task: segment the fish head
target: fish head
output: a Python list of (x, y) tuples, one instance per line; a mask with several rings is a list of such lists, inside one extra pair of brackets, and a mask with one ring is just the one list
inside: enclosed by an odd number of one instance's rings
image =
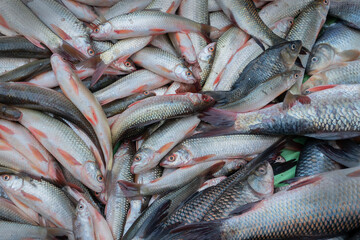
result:
[(102, 40), (106, 39), (110, 36), (113, 31), (113, 27), (110, 22), (106, 22), (106, 23), (99, 25), (93, 28), (93, 31), (90, 36), (95, 39), (99, 39)]
[(171, 152), (166, 156), (164, 158), (160, 164), (160, 166), (167, 168), (172, 168), (185, 166), (193, 159), (192, 154), (187, 148), (179, 146), (179, 147), (175, 149), (176, 150)]
[(52, 68), (55, 74), (71, 74), (72, 69), (71, 68), (71, 63), (70, 63), (66, 60), (60, 55), (56, 53), (53, 53), (51, 57), (51, 62)]
[(76, 207), (76, 215), (84, 217), (90, 216), (89, 209), (87, 205), (85, 200), (84, 199), (80, 199), (78, 202), (77, 206)]
[(111, 63), (111, 67), (112, 67), (118, 70), (126, 72), (132, 72), (136, 70), (135, 64), (129, 59), (125, 60), (127, 61), (122, 61), (124, 60), (120, 58)]
[(289, 68), (293, 65), (298, 57), (302, 47), (302, 41), (300, 40), (295, 40), (297, 41), (292, 41), (285, 43), (282, 46), (281, 44), (281, 49), (280, 54), (283, 64), (289, 66)]
[(12, 174), (2, 174), (0, 177), (0, 186), (6, 191), (14, 192), (18, 191), (22, 188), (24, 183), (23, 182), (24, 180), (16, 175)]
[(92, 57), (96, 54), (95, 50), (91, 44), (90, 39), (87, 37), (78, 37), (74, 43), (74, 48), (75, 48), (85, 55), (88, 58)]
[(86, 185), (93, 190), (97, 192), (103, 192), (105, 188), (105, 180), (97, 165), (95, 161), (87, 161), (83, 166), (82, 168), (81, 175), (82, 182)]
[(174, 74), (175, 72), (176, 77), (184, 81), (184, 83), (193, 84), (196, 82), (196, 79), (193, 74), (187, 67), (182, 64), (177, 64), (174, 69)]
[(247, 180), (249, 185), (257, 194), (264, 195), (268, 195), (273, 193), (274, 189), (274, 179), (273, 170), (269, 162), (265, 162), (257, 167), (254, 171), (248, 178)]
[(134, 159), (131, 168), (131, 172), (134, 174), (138, 174), (147, 169), (149, 169), (149, 167), (155, 156), (155, 152), (152, 150), (148, 148), (141, 148), (136, 154), (134, 157)]
[(199, 52), (198, 56), (198, 60), (199, 62), (201, 61), (206, 63), (210, 63), (213, 58), (213, 57), (215, 54), (216, 46), (216, 42), (214, 42), (209, 44)]
[(107, 203), (107, 196), (108, 198), (107, 193), (106, 191), (98, 192), (94, 191), (96, 192), (93, 192), (95, 197), (102, 203), (105, 204)]
[(289, 17), (282, 19), (275, 23), (271, 28), (274, 32), (274, 33), (278, 34), (286, 35), (293, 24), (294, 22), (294, 18), (292, 17)]
[(284, 85), (285, 84), (287, 88), (291, 88), (297, 81), (302, 81), (304, 77), (305, 68), (300, 70), (293, 70), (286, 73), (285, 74), (283, 77), (284, 81)]
[(326, 44), (320, 44), (315, 47), (314, 48), (309, 58), (309, 60), (307, 66), (307, 72), (312, 75), (313, 74), (325, 69), (331, 65), (334, 59), (336, 54), (335, 51), (330, 45)]

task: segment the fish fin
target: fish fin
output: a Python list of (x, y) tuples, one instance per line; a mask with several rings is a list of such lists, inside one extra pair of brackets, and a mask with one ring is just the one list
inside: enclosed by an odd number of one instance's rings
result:
[(260, 46), (263, 51), (265, 51), (266, 50), (264, 44), (258, 39), (254, 37), (253, 36), (254, 41)]
[(103, 24), (107, 22), (107, 19), (104, 17), (105, 16), (99, 13), (97, 13), (98, 17), (97, 18), (94, 22), (98, 22), (97, 21), (101, 24)]
[(78, 165), (83, 165), (78, 161), (70, 154), (66, 151), (62, 149), (58, 148), (56, 149), (59, 153), (66, 161), (68, 163), (71, 165), (75, 166)]
[(250, 211), (254, 209), (262, 200), (260, 200), (258, 201), (249, 203), (239, 207), (230, 212), (229, 215), (230, 216), (240, 215)]
[(208, 154), (210, 155), (206, 155), (198, 158), (194, 158), (193, 160), (198, 163), (199, 162), (204, 162), (209, 159), (216, 156), (216, 154)]
[(294, 160), (287, 161), (283, 163), (274, 163), (271, 165), (273, 169), (274, 175), (280, 174), (287, 171), (296, 166), (297, 162), (296, 159), (292, 159)]
[(127, 109), (134, 106), (135, 105), (143, 101), (144, 100), (146, 99), (142, 99), (142, 100), (137, 101), (131, 104), (127, 107)]
[(358, 50), (348, 50), (338, 53), (339, 57), (340, 55), (341, 57), (344, 61), (351, 61), (359, 59), (360, 55), (360, 51)]
[(32, 201), (43, 202), (42, 200), (35, 196), (31, 194), (24, 192), (26, 191), (21, 190), (21, 192), (23, 196), (24, 197)]
[(174, 144), (174, 142), (170, 142), (166, 144), (161, 147), (157, 152), (158, 153), (163, 154), (164, 152), (168, 152), (173, 144)]
[(211, 36), (215, 36), (220, 36), (220, 30), (218, 28), (205, 24), (201, 24), (201, 26), (200, 30), (203, 35), (207, 37), (209, 37), (211, 33)]
[(171, 230), (170, 231), (164, 239), (172, 239), (193, 240), (193, 239), (200, 240), (211, 240), (222, 239), (221, 233), (220, 229), (223, 223), (224, 219), (220, 219), (222, 220), (217, 220), (213, 221), (205, 222), (194, 223), (186, 225), (182, 225)]
[(229, 127), (233, 126), (237, 116), (237, 113), (225, 110), (213, 108), (211, 108), (204, 112), (200, 115), (200, 119), (212, 125), (217, 126)]
[(204, 174), (210, 176), (219, 171), (225, 164), (225, 162), (223, 161), (221, 161), (217, 163), (210, 167), (210, 169)]
[(348, 177), (360, 177), (360, 170), (356, 170), (346, 175)]
[(210, 96), (215, 100), (217, 105), (223, 105), (229, 103), (229, 99), (228, 101), (227, 96), (230, 91), (204, 91), (206, 92), (202, 92), (202, 93)]
[(83, 60), (86, 59), (85, 55), (83, 54), (79, 51), (66, 42), (64, 40), (62, 44), (62, 45), (56, 49), (55, 49), (52, 51), (58, 53), (62, 56), (71, 61)]
[(317, 182), (322, 179), (322, 176), (320, 175), (314, 175), (316, 176), (306, 177), (297, 181), (290, 185), (290, 187), (286, 190), (289, 191), (302, 187), (303, 187), (307, 185), (316, 183)]
[(334, 88), (335, 87), (339, 85), (334, 84), (332, 85), (326, 85), (318, 86), (311, 88), (307, 89), (306, 91), (307, 93), (311, 93), (321, 91), (328, 89)]
[[(96, 84), (107, 68), (110, 64), (106, 64), (102, 61), (99, 61), (96, 66), (96, 69), (93, 75), (92, 76), (91, 83), (90, 87), (92, 87)], [(100, 60), (100, 55), (99, 58)]]
[[(338, 163), (347, 167), (355, 167), (360, 165), (360, 153), (354, 149), (336, 149), (333, 147), (325, 143), (321, 144), (317, 146), (320, 151), (325, 155), (332, 160), (337, 162)], [(346, 141), (350, 146), (354, 146), (349, 142), (351, 141)], [(353, 144), (358, 148), (357, 144)]]
[(10, 129), (9, 128), (5, 126), (0, 124), (0, 130), (10, 135), (14, 135), (16, 133)]
[(140, 236), (140, 238), (144, 238), (150, 235), (164, 219), (168, 216), (169, 212), (168, 211), (172, 201), (169, 199), (164, 202), (157, 207), (147, 218), (144, 222), (141, 227), (138, 231), (138, 236)]
[(119, 184), (121, 189), (126, 197), (131, 198), (141, 196), (140, 191), (141, 184), (137, 184), (135, 183), (122, 180), (119, 180), (118, 183)]
[(38, 47), (42, 49), (46, 49), (41, 43), (41, 42), (37, 40), (32, 37), (28, 36), (23, 36), (33, 44)]
[(61, 38), (66, 41), (68, 40), (72, 40), (72, 38), (60, 28), (54, 24), (50, 24), (56, 34)]
[[(70, 239), (74, 239), (73, 236), (73, 232), (72, 231), (61, 228), (53, 227), (55, 228), (46, 228), (47, 232), (46, 233), (46, 239), (52, 239), (56, 237), (67, 236), (69, 240)], [(72, 237), (70, 237), (71, 235)]]
[(294, 95), (289, 90), (286, 94), (286, 95), (283, 102), (283, 109), (286, 110), (290, 109), (295, 105), (296, 101), (297, 101), (303, 104), (309, 104), (311, 103), (311, 99), (307, 96), (303, 95)]

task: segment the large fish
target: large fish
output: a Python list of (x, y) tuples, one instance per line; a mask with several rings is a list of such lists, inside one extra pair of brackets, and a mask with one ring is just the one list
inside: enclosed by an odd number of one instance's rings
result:
[[(329, 14), (338, 18), (342, 19), (348, 25), (354, 28), (360, 29), (360, 20), (358, 12), (360, 9), (360, 4), (358, 1), (354, 0), (347, 1), (343, 0), (331, 0), (331, 5), (330, 8)], [(330, 1), (330, 0), (323, 0), (326, 1)]]
[(360, 221), (359, 216), (356, 214), (360, 208), (359, 195), (360, 181), (358, 181), (359, 175), (359, 167), (325, 173), (303, 178), (291, 184), (287, 190), (281, 191), (259, 202), (241, 207), (233, 212), (233, 217), (227, 219), (184, 226), (173, 231), (176, 237), (182, 239), (291, 239), (324, 238), (339, 235), (354, 230), (359, 227)]

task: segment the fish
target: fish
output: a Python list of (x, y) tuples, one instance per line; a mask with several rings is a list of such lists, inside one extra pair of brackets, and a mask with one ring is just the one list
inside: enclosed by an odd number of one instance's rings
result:
[(135, 64), (142, 67), (170, 80), (177, 81), (189, 84), (195, 84), (196, 80), (192, 73), (185, 65), (180, 59), (173, 55), (160, 49), (150, 47), (146, 47), (134, 54), (131, 58)]
[(65, 6), (60, 3), (55, 1), (43, 0), (26, 0), (23, 1), (30, 10), (50, 29), (62, 39), (68, 43), (77, 50), (81, 53), (88, 58), (95, 55), (95, 51), (91, 45), (90, 37), (83, 23), (72, 14)]
[(10, 121), (17, 121), (21, 119), (22, 115), (22, 113), (20, 111), (13, 107), (0, 103), (0, 118), (3, 119)]
[(196, 53), (192, 42), (190, 38), (187, 34), (181, 33), (169, 33), (169, 37), (171, 41), (177, 52), (177, 55), (180, 55), (187, 63), (192, 64), (196, 63)]
[(150, 43), (152, 46), (163, 50), (170, 53), (171, 54), (175, 56), (179, 57), (179, 56), (168, 36), (165, 34), (161, 35), (158, 35), (152, 38), (151, 42)]
[(39, 59), (41, 60), (36, 60), (21, 66), (5, 73), (0, 76), (0, 82), (13, 82), (24, 81), (30, 79), (38, 74), (49, 71), (51, 68), (49, 59)]
[(216, 0), (208, 0), (208, 10), (209, 12), (213, 12), (221, 10), (221, 8), (218, 4)]
[(171, 14), (175, 14), (175, 13), (180, 5), (180, 4), (182, 0), (154, 0), (144, 9), (150, 9), (148, 10), (154, 9)]
[(315, 87), (320, 86), (338, 84), (355, 84), (359, 83), (360, 71), (358, 68), (360, 65), (359, 59), (354, 61), (341, 63), (334, 65), (330, 68), (324, 70), (313, 75), (305, 82), (301, 85), (301, 89), (302, 93), (307, 93), (308, 90)]
[[(218, 126), (222, 125), (226, 132), (269, 134), (302, 135), (327, 140), (335, 140), (348, 138), (358, 136), (358, 124), (356, 119), (357, 109), (358, 85), (329, 85), (315, 89), (309, 89), (312, 93), (307, 96), (311, 99), (311, 104), (303, 104), (297, 101), (291, 109), (283, 109), (283, 103), (279, 103), (263, 109), (247, 113), (241, 113), (237, 114), (223, 111), (228, 115), (223, 115), (222, 119), (215, 120), (209, 115), (218, 116), (216, 113), (210, 114), (201, 118), (207, 122), (211, 122)], [(334, 122), (333, 119), (340, 119)]]
[[(209, 19), (210, 25), (219, 29), (219, 33), (222, 35), (230, 28), (234, 25), (233, 24), (229, 18), (227, 17), (223, 11), (217, 11), (213, 12), (210, 12), (209, 15)], [(214, 36), (210, 35), (210, 39), (214, 41), (215, 40), (216, 40)], [(216, 2), (215, 0), (213, 1)]]
[(130, 171), (130, 168), (133, 161), (133, 156), (135, 153), (134, 147), (131, 142), (125, 141), (120, 146), (116, 153), (114, 157), (114, 164), (111, 170), (110, 175), (110, 179), (108, 180), (107, 189), (108, 193), (107, 200), (106, 209), (105, 213), (107, 221), (115, 239), (120, 239), (124, 233), (124, 229), (126, 218), (130, 205), (129, 201), (125, 198), (121, 189), (117, 182), (117, 181), (122, 180), (132, 182), (134, 181), (134, 177)]
[(224, 68), (225, 68), (226, 64), (237, 50), (246, 43), (249, 38), (248, 34), (236, 27), (232, 27), (223, 34), (218, 40), (216, 46), (216, 50), (211, 70), (203, 87), (201, 91), (213, 91), (218, 83), (219, 79), (219, 75)]
[(78, 135), (69, 127), (64, 123), (45, 114), (37, 111), (19, 108), (23, 115), (20, 123), (27, 128), (42, 145), (76, 178), (91, 189), (98, 192), (102, 192), (105, 188), (105, 180), (99, 169), (94, 156), (90, 150)]
[(93, 223), (91, 215), (89, 210), (85, 202), (84, 202), (81, 198), (76, 207), (76, 210), (74, 222), (74, 227), (73, 227), (76, 239), (84, 239), (95, 240), (95, 236)]
[[(19, 176), (11, 174), (2, 174), (0, 178), (0, 185), (7, 193), (11, 193), (18, 201), (34, 210), (45, 218), (49, 220), (58, 227), (73, 231), (73, 219), (75, 210), (70, 201), (63, 191), (55, 186), (43, 180), (38, 180)], [(15, 202), (16, 206), (17, 202)]]
[(94, 96), (82, 83), (77, 76), (72, 70), (70, 66), (66, 61), (62, 59), (60, 55), (53, 54), (51, 58), (51, 64), (57, 80), (61, 88), (64, 93), (76, 106), (82, 113), (92, 126), (100, 143), (101, 148), (104, 156), (107, 168), (111, 168), (113, 159), (112, 153), (112, 149), (110, 129), (104, 112), (99, 103)]
[(81, 53), (68, 44), (54, 33), (43, 23), (37, 17), (21, 0), (7, 0), (1, 2), (0, 9), (1, 9), (0, 14), (2, 18), (2, 26), (9, 28), (18, 32), (25, 37), (32, 43), (40, 48), (45, 48), (41, 46), (44, 44), (49, 49), (53, 52), (58, 53), (67, 58), (73, 60), (79, 59), (83, 59), (86, 57)]
[(225, 163), (222, 169), (212, 175), (217, 178), (224, 176), (227, 176), (232, 173), (243, 167), (247, 164), (247, 161), (243, 159), (226, 159), (228, 160), (223, 160)]
[[(266, 238), (287, 239), (294, 238), (329, 237), (343, 234), (356, 228), (358, 223), (358, 219), (354, 212), (358, 211), (358, 183), (357, 178), (358, 168), (348, 168), (350, 169), (338, 170), (303, 178), (291, 184), (287, 190), (278, 192), (267, 198), (256, 203), (250, 204), (233, 211), (233, 217), (227, 219), (184, 226), (172, 231), (178, 238), (185, 239), (243, 239)], [(290, 231), (284, 231), (288, 226), (287, 221), (295, 221), (295, 223)], [(340, 213), (343, 224), (340, 226), (334, 222), (339, 219)], [(348, 204), (342, 205), (337, 203), (345, 198)], [(325, 224), (321, 227), (312, 223), (320, 221)], [(269, 215), (269, 211), (278, 213)], [(334, 197), (328, 199), (329, 194)], [(328, 219), (328, 221), (323, 221), (320, 219)], [(268, 215), (269, 219), (263, 217)], [(333, 184), (335, 180), (338, 184)]]
[[(106, 22), (96, 27), (91, 35), (91, 37), (98, 40), (121, 39), (136, 37), (143, 37), (151, 35), (157, 35), (172, 32), (178, 32), (187, 33), (192, 32), (205, 35), (218, 31), (217, 29), (205, 24), (201, 24), (179, 16), (159, 11), (149, 10), (143, 10), (121, 15), (113, 18), (112, 18)], [(129, 21), (133, 23), (130, 26), (128, 23)]]
[[(263, 21), (257, 12), (254, 4), (252, 0), (243, 0), (239, 1), (229, 0), (216, 0), (216, 1), (223, 11), (231, 20), (235, 22), (237, 26), (248, 34), (257, 39), (263, 42), (269, 46), (273, 46), (286, 41), (272, 32), (272, 31)], [(246, 21), (243, 20), (246, 19)]]
[(157, 179), (149, 183), (145, 184), (137, 184), (125, 181), (120, 180), (118, 182), (125, 196), (131, 198), (135, 197), (140, 196), (152, 195), (162, 193), (169, 191), (174, 190), (187, 184), (195, 178), (199, 176), (208, 174), (210, 172), (214, 172), (220, 169), (224, 164), (222, 161), (214, 161), (212, 162), (206, 162), (197, 164), (189, 167), (179, 168), (173, 172), (167, 175)]
[(195, 65), (192, 70), (195, 76), (200, 75), (196, 78), (200, 78), (200, 84), (202, 87), (205, 83), (209, 75), (212, 68), (214, 58), (216, 50), (216, 46), (217, 44), (218, 43), (214, 42), (205, 46), (198, 54), (197, 59), (199, 66)]
[(344, 22), (345, 23), (351, 27), (358, 29), (360, 29), (360, 20), (357, 15), (358, 15), (358, 11), (360, 6), (358, 1), (352, 0), (348, 1), (340, 0), (332, 0), (331, 2), (331, 6), (329, 11), (329, 15), (337, 17), (343, 20)]
[(210, 179), (204, 182), (198, 190), (198, 192), (200, 192), (210, 187), (215, 186), (225, 179), (226, 179), (226, 176), (220, 176), (222, 177), (218, 177)]
[(61, 1), (68, 10), (72, 12), (79, 20), (91, 23), (92, 22), (98, 18), (98, 15), (96, 14), (95, 13), (91, 7), (85, 4), (72, 0), (61, 0)]
[(190, 116), (190, 117), (178, 119), (170, 120), (163, 125), (147, 138), (136, 153), (134, 157), (134, 161), (131, 167), (131, 172), (137, 174), (148, 170), (156, 166), (160, 161), (170, 150), (187, 137), (192, 135), (195, 129), (200, 122), (199, 118), (196, 116)]
[(20, 223), (24, 224), (37, 225), (37, 222), (36, 222), (28, 216), (20, 209), (9, 200), (1, 197), (0, 200), (0, 214), (1, 218), (8, 221)]
[(143, 70), (138, 70), (121, 78), (108, 86), (94, 93), (95, 98), (103, 105), (107, 104), (116, 100), (131, 96), (132, 95), (138, 93), (142, 93), (146, 91), (152, 90), (165, 85), (172, 81), (167, 78), (152, 72), (148, 70), (142, 69)]
[[(111, 131), (114, 145), (128, 129), (141, 125), (145, 126), (158, 121), (198, 112), (198, 111), (202, 111), (208, 108), (214, 104), (214, 100), (206, 95), (190, 93), (184, 93), (186, 94), (167, 95), (150, 97), (135, 103), (122, 113), (115, 121), (112, 125)], [(159, 109), (166, 109), (166, 111), (159, 111)]]
[(301, 151), (297, 166), (296, 167), (295, 177), (303, 177), (316, 175), (324, 172), (328, 172), (340, 169), (341, 165), (332, 160), (323, 153), (321, 149), (321, 145), (325, 144), (326, 141), (314, 139), (308, 139), (305, 144), (305, 145)]
[[(0, 60), (0, 76), (6, 74), (6, 73), (15, 69), (22, 66), (32, 62), (36, 60), (37, 59), (27, 58), (15, 58), (1, 57)], [(1, 37), (0, 39), (1, 41)]]
[(280, 138), (275, 136), (237, 134), (239, 135), (231, 135), (207, 137), (200, 137), (188, 138), (179, 144), (168, 154), (164, 158), (160, 164), (162, 167), (169, 168), (183, 167), (204, 162), (234, 158), (245, 158), (256, 155), (265, 150)]
[(337, 22), (326, 28), (322, 35), (317, 39), (315, 44), (311, 52), (310, 56), (309, 61), (306, 68), (307, 72), (311, 75), (315, 74), (326, 69), (332, 65), (339, 63), (356, 60), (360, 57), (360, 52), (358, 51), (359, 45), (358, 47), (359, 42), (360, 32), (347, 26), (340, 22)]
[(87, 5), (103, 7), (110, 7), (114, 5), (115, 4), (121, 0), (76, 0), (74, 1), (79, 2)]
[(24, 37), (20, 36), (14, 36), (12, 37), (1, 37), (0, 40), (0, 56), (2, 57), (15, 58), (13, 57), (20, 58), (47, 58), (51, 56), (51, 51), (48, 49), (44, 47), (45, 48), (40, 48), (36, 46), (29, 41)]

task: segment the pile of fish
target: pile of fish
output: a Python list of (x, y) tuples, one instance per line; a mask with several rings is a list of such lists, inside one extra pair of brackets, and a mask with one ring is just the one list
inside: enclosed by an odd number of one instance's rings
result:
[(360, 239), (360, 101), (360, 0), (5, 0), (0, 0), (0, 239), (80, 239), (84, 240), (177, 239), (329, 239)]

